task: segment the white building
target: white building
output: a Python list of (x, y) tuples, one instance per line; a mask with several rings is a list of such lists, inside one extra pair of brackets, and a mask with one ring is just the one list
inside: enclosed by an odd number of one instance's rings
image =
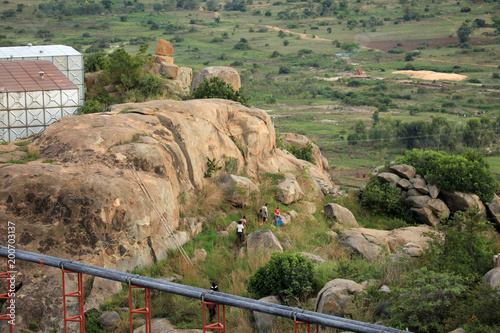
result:
[[(84, 104), (84, 81), (83, 56), (72, 47), (61, 45), (51, 45), (33, 46), (29, 45), (16, 47), (0, 47), (0, 141), (12, 141), (35, 134), (40, 132), (53, 122), (65, 116), (75, 114), (78, 106)], [(43, 71), (43, 75), (38, 74)]]
[(23, 60), (19, 61), (0, 61), (0, 141), (14, 141), (40, 132), (53, 122), (65, 116), (74, 114), (77, 110), (79, 103), (79, 91), (76, 85), (72, 82), (53, 64), (49, 61), (43, 60)]

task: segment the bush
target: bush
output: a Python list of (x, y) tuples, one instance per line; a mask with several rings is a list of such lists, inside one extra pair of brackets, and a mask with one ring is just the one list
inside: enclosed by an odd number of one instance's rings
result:
[(104, 108), (101, 104), (101, 103), (96, 100), (86, 100), (83, 106), (78, 107), (78, 112), (81, 114), (87, 114), (103, 112)]
[(312, 290), (313, 274), (313, 264), (300, 254), (293, 254), (286, 252), (279, 253), (275, 251), (271, 256), (270, 260), (266, 265), (262, 266), (249, 278), (249, 282), (247, 288), (252, 297), (256, 298), (260, 298), (271, 295), (276, 295), (286, 300), (293, 296), (301, 298)]
[(314, 164), (314, 162), (312, 154), (312, 145), (309, 141), (305, 147), (298, 149), (296, 145), (292, 145), (286, 148), (296, 157), (296, 158), (304, 160)]
[(408, 222), (413, 221), (413, 214), (402, 196), (399, 195), (399, 189), (396, 187), (387, 183), (382, 183), (377, 177), (373, 177), (366, 186), (365, 190), (363, 192), (361, 200), (362, 205), (366, 207), (375, 213), (378, 214), (400, 218)]
[(106, 54), (105, 52), (100, 52), (96, 53), (93, 53), (89, 55), (84, 58), (84, 70), (86, 73), (89, 72), (93, 72), (98, 71), (104, 68), (106, 64), (107, 59)]
[(209, 82), (206, 78), (201, 82), (196, 90), (192, 93), (191, 97), (194, 99), (219, 98), (236, 101), (248, 107), (248, 98), (244, 96), (242, 88), (237, 91), (235, 91), (231, 85), (217, 77), (212, 77)]
[(423, 176), (427, 176), (427, 179), (430, 183), (435, 185), (443, 191), (460, 191), (477, 194), (483, 202), (490, 202), (493, 198), (496, 186), (496, 182), (489, 170), (489, 166), (479, 153), (468, 153), (461, 156), (449, 155), (443, 152), (425, 151), (418, 149), (414, 149), (406, 152), (405, 156), (396, 161), (397, 164), (406, 164), (414, 166), (417, 170), (417, 173)]
[(444, 332), (444, 322), (451, 316), (454, 307), (458, 305), (466, 296), (467, 292), (466, 279), (460, 276), (449, 273), (439, 273), (427, 270), (425, 267), (418, 270), (412, 271), (404, 277), (404, 281), (401, 286), (392, 290), (391, 297), (391, 306), (387, 309), (390, 317), (387, 321), (388, 326), (401, 329), (408, 329), (414, 332)]
[(162, 85), (162, 79), (157, 76), (151, 73), (144, 76), (144, 77), (140, 79), (138, 85), (138, 89), (143, 93), (146, 98), (156, 96), (161, 94), (163, 90)]

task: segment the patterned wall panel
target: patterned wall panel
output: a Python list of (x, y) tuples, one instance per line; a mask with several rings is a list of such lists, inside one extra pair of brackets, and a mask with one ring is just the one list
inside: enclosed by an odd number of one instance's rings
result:
[(27, 112), (27, 125), (30, 126), (43, 126), (44, 124), (44, 110), (42, 109), (28, 109)]
[(28, 137), (29, 136), (42, 132), (45, 128), (44, 126), (38, 126), (36, 127), (28, 127), (27, 129), (28, 133)]
[(58, 69), (62, 71), (66, 71), (68, 68), (68, 61), (67, 56), (54, 56), (53, 59), (53, 63)]
[(45, 123), (47, 126), (51, 124), (62, 117), (62, 112), (61, 108), (48, 108), (44, 110)]
[(7, 97), (7, 93), (4, 92), (0, 92), (0, 110), (7, 110), (8, 108)]
[(66, 106), (78, 106), (79, 104), (79, 94), (77, 89), (73, 89), (75, 90), (61, 90), (61, 103), (63, 107)]
[(29, 91), (27, 92), (26, 93), (26, 106), (28, 109), (33, 108), (42, 108), (43, 106), (43, 92), (41, 91)]
[(26, 110), (13, 110), (9, 111), (9, 126), (12, 127), (17, 127), (26, 126), (27, 123)]
[(9, 138), (8, 133), (9, 135), (9, 130), (7, 129), (0, 129), (0, 141), (4, 141), (6, 142), (10, 141)]
[(68, 56), (68, 67), (67, 69), (71, 71), (72, 70), (82, 70), (83, 68), (83, 57), (80, 55), (77, 55), (73, 56)]
[(0, 128), (7, 128), (9, 124), (8, 121), (8, 111), (0, 111)]
[(27, 137), (27, 129), (25, 128), (11, 128), (9, 131), (10, 137), (10, 141), (12, 141)]
[(77, 70), (73, 71), (69, 71), (68, 73), (68, 77), (76, 86), (80, 85), (84, 83), (84, 76), (82, 71), (80, 70)]
[(12, 110), (13, 109), (23, 109), (26, 107), (25, 92), (9, 92), (8, 95), (8, 108)]
[(76, 107), (64, 107), (63, 110), (63, 117), (67, 116), (71, 116), (78, 112), (78, 107), (74, 106)]
[(56, 107), (61, 106), (61, 91), (59, 90), (52, 90), (48, 91), (44, 91), (44, 106), (47, 108)]

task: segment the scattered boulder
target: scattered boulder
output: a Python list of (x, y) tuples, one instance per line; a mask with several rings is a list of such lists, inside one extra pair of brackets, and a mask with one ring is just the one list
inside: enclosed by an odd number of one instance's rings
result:
[(207, 256), (207, 253), (205, 249), (195, 249), (194, 252), (194, 256), (191, 260), (193, 263), (197, 262), (201, 262), (205, 260)]
[(402, 178), (397, 175), (389, 172), (384, 172), (377, 175), (377, 176), (382, 182), (391, 184), (392, 185), (397, 186), (398, 183), (401, 179)]
[(359, 284), (353, 281), (344, 279), (334, 279), (326, 284), (320, 291), (317, 296), (315, 304), (315, 311), (321, 313), (342, 317), (350, 313), (349, 308), (349, 298), (352, 294), (363, 292), (363, 287)]
[(199, 84), (206, 78), (209, 82), (213, 77), (217, 77), (232, 86), (233, 90), (238, 91), (241, 87), (241, 81), (240, 76), (236, 69), (230, 67), (222, 66), (213, 66), (204, 68), (198, 72), (195, 76), (193, 80), (191, 89), (194, 91), (198, 88)]
[[(255, 323), (258, 330), (261, 333), (271, 332), (275, 324), (276, 316), (269, 314), (256, 311), (252, 311), (255, 319)], [(259, 301), (275, 304), (281, 304), (280, 299), (276, 296), (268, 296), (260, 299)]]
[(219, 184), (221, 188), (225, 189), (225, 199), (231, 202), (235, 205), (240, 206), (247, 206), (250, 201), (250, 196), (252, 192), (260, 192), (258, 187), (248, 178), (229, 174), (222, 178)]
[[(163, 318), (159, 319), (152, 319), (151, 322), (151, 328), (152, 332), (165, 333), (175, 333), (180, 332), (179, 330), (175, 330), (175, 328), (167, 319)], [(133, 333), (146, 333), (146, 326), (144, 325), (133, 330)], [(203, 332), (203, 330), (195, 330), (199, 332)]]
[(483, 281), (485, 285), (489, 285), (493, 288), (495, 288), (500, 287), (500, 267), (496, 267), (488, 272), (486, 274)]
[(500, 227), (500, 198), (495, 194), (493, 199), (490, 203), (486, 203), (486, 207), (489, 215), (491, 219), (494, 223)]
[(358, 226), (356, 219), (350, 210), (337, 204), (333, 203), (330, 203), (324, 206), (324, 212), (329, 218), (333, 219), (343, 226), (356, 227)]
[(448, 333), (466, 333), (468, 332), (464, 329), (462, 328), (458, 328), (454, 330)]
[(362, 228), (354, 228), (346, 230), (337, 235), (337, 242), (352, 249), (357, 253), (361, 254), (368, 260), (372, 261), (377, 257), (381, 250), (381, 246), (385, 246), (390, 253), (394, 253), (409, 243), (416, 244), (424, 249), (428, 246), (427, 242), (429, 238), (425, 233), (433, 232), (432, 228), (426, 225), (422, 225), (417, 227), (409, 227), (391, 230), (391, 231)]
[(316, 264), (320, 263), (324, 263), (326, 261), (319, 256), (314, 254), (313, 254), (305, 252), (301, 252), (302, 255), (307, 259), (312, 262)]
[(306, 201), (302, 201), (298, 204), (303, 207), (303, 209), (306, 213), (313, 214), (316, 212), (317, 208), (315, 203), (313, 202)]
[(292, 246), (292, 245), (289, 239), (285, 238), (283, 240), (282, 238), (281, 244), (284, 251), (285, 251), (289, 250)]
[(437, 186), (436, 185), (428, 184), (428, 192), (430, 197), (433, 198), (437, 198), (440, 192)]
[(390, 294), (391, 292), (390, 288), (386, 285), (384, 285), (379, 288), (379, 292), (385, 293), (386, 294)]
[(86, 312), (92, 309), (99, 310), (101, 304), (107, 300), (113, 295), (114, 295), (122, 290), (122, 287), (120, 282), (97, 277), (96, 276), (92, 284), (92, 288), (90, 294), (87, 298), (84, 308), (85, 312)]
[(402, 165), (396, 165), (390, 166), (389, 170), (402, 178), (409, 180), (415, 177), (416, 173), (416, 168), (412, 166), (408, 165), (400, 164)]
[(247, 245), (247, 250), (252, 252), (256, 252), (264, 250), (283, 252), (283, 249), (280, 243), (276, 237), (272, 232), (272, 231), (268, 229), (259, 230), (249, 234), (246, 241)]
[(461, 211), (465, 211), (468, 207), (474, 207), (479, 209), (481, 214), (487, 213), (485, 207), (477, 195), (473, 194), (465, 193), (458, 191), (453, 192), (441, 191), (440, 197), (446, 204), (451, 212)]
[(99, 318), (99, 325), (105, 330), (109, 331), (113, 331), (117, 328), (118, 328), (119, 324), (121, 321), (121, 319), (118, 313), (114, 311), (105, 311)]
[(293, 175), (288, 173), (285, 180), (280, 182), (276, 187), (278, 191), (277, 196), (276, 194), (276, 199), (286, 205), (287, 205), (293, 202), (298, 201), (305, 197), (305, 195), (303, 191)]
[(429, 194), (427, 182), (422, 178), (413, 178), (413, 185), (416, 190), (421, 193), (425, 195)]

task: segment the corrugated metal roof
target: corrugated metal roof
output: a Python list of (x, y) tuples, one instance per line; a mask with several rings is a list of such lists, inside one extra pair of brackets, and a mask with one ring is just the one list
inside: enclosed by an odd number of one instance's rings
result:
[(41, 45), (39, 46), (26, 46), (4, 47), (0, 47), (0, 59), (10, 59), (11, 57), (16, 58), (38, 57), (43, 56), (59, 56), (78, 55), (82, 55), (73, 48), (69, 46), (63, 45)]
[[(0, 92), (38, 91), (77, 89), (76, 85), (70, 80), (50, 61), (36, 60), (23, 60), (21, 61), (0, 61)], [(40, 78), (39, 72), (44, 72), (43, 79)]]

